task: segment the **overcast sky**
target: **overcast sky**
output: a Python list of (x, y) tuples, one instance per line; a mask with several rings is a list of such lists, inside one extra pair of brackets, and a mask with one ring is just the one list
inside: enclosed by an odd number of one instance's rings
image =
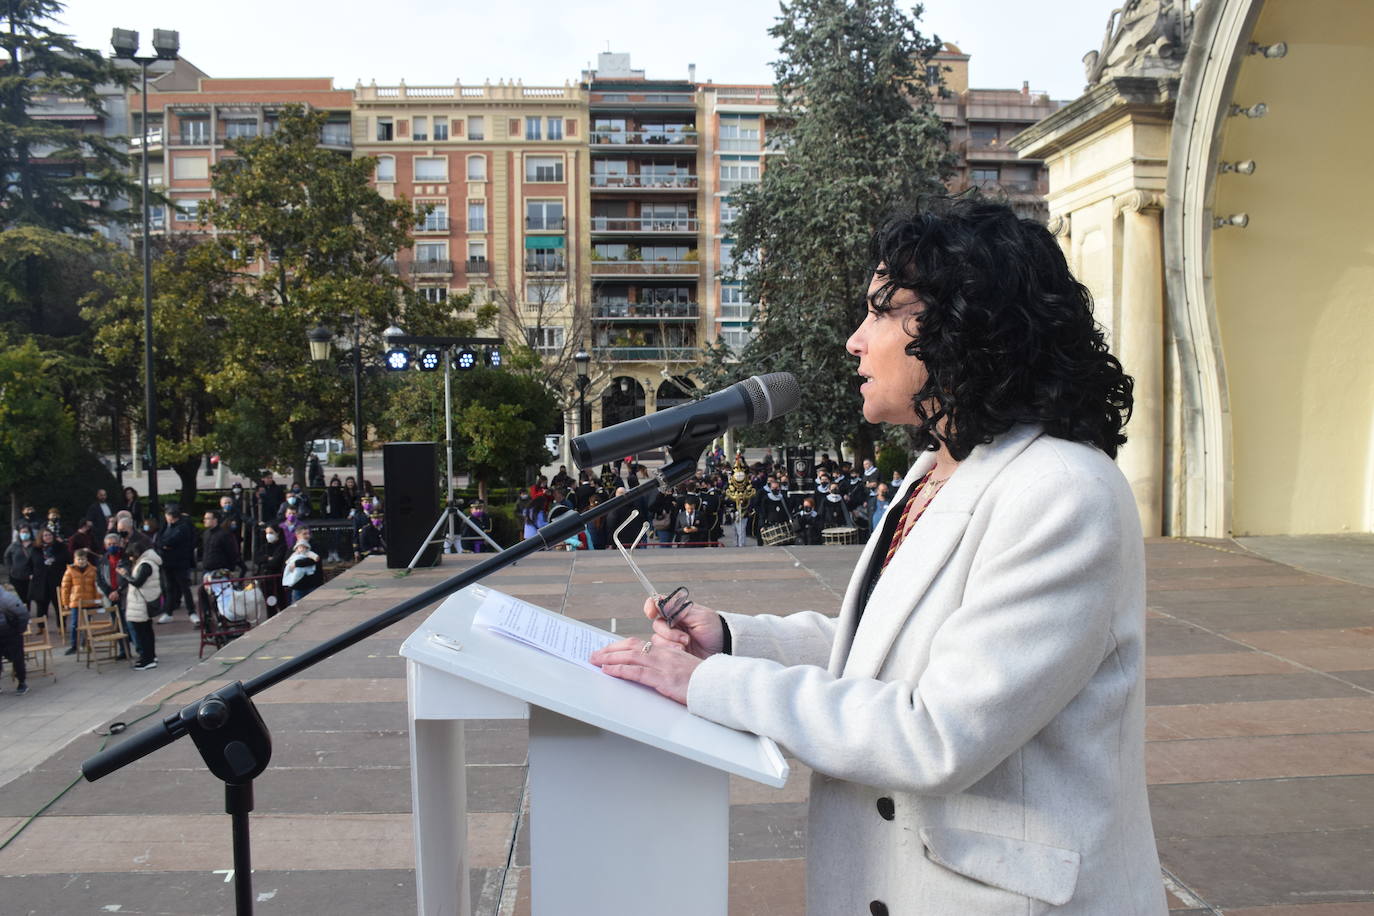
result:
[[(600, 51), (630, 52), (633, 65), (651, 77), (686, 78), (688, 63), (696, 63), (698, 80), (771, 84), (776, 45), (767, 32), (779, 12), (776, 0), (654, 0), (636, 5), (604, 0), (521, 0), (517, 2), (454, 0), (344, 0), (322, 3), (299, 0), (232, 0), (228, 3), (186, 3), (182, 0), (68, 0), (63, 23), (82, 45), (108, 52), (112, 27), (138, 29), (147, 52), (153, 27), (179, 30), (183, 56), (213, 77), (329, 76), (340, 89), (374, 79), (380, 84), (436, 85), (520, 77), (528, 85), (573, 82)], [(955, 43), (971, 57), (971, 85), (977, 88), (1019, 88), (1023, 80), (1061, 100), (1076, 98), (1084, 86), (1082, 55), (1100, 46), (1108, 15), (1123, 0), (930, 0), (921, 23), (924, 32)]]

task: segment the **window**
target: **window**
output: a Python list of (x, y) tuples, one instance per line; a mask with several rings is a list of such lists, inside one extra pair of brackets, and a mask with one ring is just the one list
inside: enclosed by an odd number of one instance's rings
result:
[(350, 121), (330, 121), (324, 124), (321, 131), (321, 142), (326, 145), (337, 146), (350, 146), (352, 129)]
[(412, 139), (418, 141), (427, 141), (429, 136), (428, 130), (429, 120), (428, 116), (414, 116), (412, 123)]
[(415, 261), (425, 263), (433, 263), (447, 260), (447, 244), (443, 242), (420, 242), (415, 245)]
[(626, 260), (628, 256), (628, 245), (624, 243), (598, 243), (593, 245), (593, 253), (594, 259), (612, 261)]
[(208, 118), (196, 118), (194, 119), (182, 119), (180, 123), (180, 137), (182, 144), (188, 145), (210, 144), (210, 123)]
[(720, 262), (722, 269), (727, 271), (734, 268), (734, 241), (722, 241), (720, 247)]
[(484, 140), (485, 136), (484, 129), (484, 116), (469, 116), (467, 120), (467, 135), (470, 140)]
[(487, 261), (487, 247), (484, 239), (479, 241), (469, 241), (467, 244), (467, 257), (468, 261), (483, 262)]
[(526, 158), (526, 181), (533, 182), (560, 182), (564, 181), (563, 170), (563, 161), (561, 157), (530, 156)]
[(735, 151), (753, 151), (759, 149), (760, 133), (759, 118), (722, 117), (720, 123), (720, 149)]
[(208, 179), (208, 158), (204, 156), (173, 156), (173, 179)]
[(256, 120), (227, 120), (225, 136), (228, 140), (257, 137), (258, 127)]
[(724, 190), (732, 190), (744, 184), (758, 182), (760, 177), (760, 167), (757, 159), (740, 157), (728, 158), (723, 157), (720, 166), (720, 187)]
[(728, 321), (747, 321), (751, 319), (753, 308), (753, 304), (745, 300), (743, 285), (735, 283), (722, 283), (721, 288), (719, 318)]
[(682, 262), (687, 260), (689, 246), (683, 245), (646, 245), (641, 247), (641, 258), (645, 261), (669, 261)]
[(564, 284), (559, 282), (529, 281), (526, 285), (526, 302), (538, 305), (561, 305), (564, 301)]
[(436, 116), (434, 120), (433, 131), (433, 139), (437, 141), (449, 140), (449, 120), (445, 117), (440, 117)]
[(469, 156), (467, 160), (467, 181), (486, 181), (486, 156), (477, 155), (475, 156)]
[(526, 249), (526, 269), (535, 272), (555, 272), (564, 270), (566, 265), (563, 253), (563, 248), (552, 248)]
[(563, 140), (563, 119), (551, 117), (547, 119), (547, 139), (551, 141), (559, 140)]
[(416, 224), (416, 231), (448, 231), (449, 228), (447, 202), (423, 201), (417, 201), (418, 206), (432, 205), (433, 209)]
[(722, 327), (720, 331), (720, 340), (728, 346), (734, 354), (739, 354), (754, 336), (755, 332), (753, 328), (733, 327)]
[(417, 157), (413, 160), (414, 168), (414, 181), (418, 182), (425, 181), (447, 181), (447, 157)]
[(561, 350), (564, 345), (565, 331), (564, 327), (555, 327), (539, 326), (525, 329), (528, 343), (530, 347), (538, 351), (545, 352)]
[(181, 200), (175, 202), (174, 209), (174, 220), (178, 223), (196, 223), (199, 219), (200, 202), (197, 200)]
[(982, 147), (998, 145), (999, 136), (997, 125), (987, 125), (975, 124), (970, 126), (970, 137), (974, 146)]
[(998, 168), (972, 168), (970, 171), (970, 178), (973, 183), (995, 183), (999, 181), (1000, 177), (1000, 173)]
[(926, 67), (926, 79), (927, 85), (932, 87), (939, 86), (942, 80), (941, 75), (941, 66), (937, 64), (928, 64)]
[(396, 179), (395, 160), (393, 156), (380, 156), (377, 161), (376, 172), (376, 180), (379, 182), (394, 182)]
[(526, 228), (533, 230), (562, 230), (564, 226), (564, 204), (562, 200), (527, 200), (526, 205)]
[(420, 294), (424, 301), (435, 304), (441, 304), (448, 301), (448, 295), (449, 291), (447, 287), (421, 287), (416, 291)]
[(728, 197), (721, 200), (720, 209), (720, 222), (723, 227), (731, 225), (738, 218), (739, 212), (739, 207), (732, 201)]
[(468, 232), (486, 232), (486, 202), (469, 201), (468, 206)]
[(528, 141), (536, 141), (541, 139), (541, 119), (537, 117), (527, 117), (525, 120), (525, 139)]
[(597, 118), (593, 121), (591, 142), (603, 144), (626, 144), (626, 120), (622, 118)]
[(393, 138), (394, 127), (392, 118), (388, 117), (378, 117), (376, 120), (376, 141), (391, 141)]

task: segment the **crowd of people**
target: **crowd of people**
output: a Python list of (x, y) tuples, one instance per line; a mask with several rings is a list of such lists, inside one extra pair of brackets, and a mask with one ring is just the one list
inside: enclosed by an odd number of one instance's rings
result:
[(154, 625), (170, 624), (181, 608), (193, 626), (216, 622), (216, 615), (232, 613), (223, 601), (251, 581), (269, 617), (324, 583), (325, 565), (386, 551), (381, 500), (367, 479), (358, 487), (353, 477), (331, 479), (317, 501), (300, 485), (283, 486), (269, 472), (249, 491), (238, 481), (218, 499), (218, 506), (204, 512), (199, 530), (179, 505), (170, 502), (156, 515), (146, 514), (138, 492), (127, 486), (116, 501), (100, 488), (86, 513), (69, 526), (55, 506), (40, 516), (35, 506), (25, 504), (3, 557), (10, 584), (0, 592), (0, 656), (12, 663), (19, 695), (27, 692), (23, 639), (28, 629), (67, 633), (65, 655), (75, 655), (79, 649), (80, 614), (119, 612), (138, 671), (158, 667)]
[[(834, 460), (825, 452), (811, 469), (811, 476), (798, 480), (767, 449), (761, 459), (748, 465), (741, 452), (731, 468), (719, 452), (708, 457), (706, 466), (671, 492), (659, 491), (588, 523), (582, 532), (564, 542), (565, 549), (604, 549), (613, 546), (616, 531), (625, 547), (633, 543), (647, 523), (652, 534), (643, 541), (661, 546), (694, 547), (863, 542), (885, 512), (901, 475), (884, 482), (872, 461), (864, 458), (858, 467), (845, 460)], [(604, 464), (599, 474), (584, 468), (575, 481), (564, 466), (550, 479), (541, 475), (533, 485), (519, 493), (516, 508), (525, 538), (566, 510), (583, 511), (630, 490), (647, 478), (645, 469), (630, 458), (613, 466)]]

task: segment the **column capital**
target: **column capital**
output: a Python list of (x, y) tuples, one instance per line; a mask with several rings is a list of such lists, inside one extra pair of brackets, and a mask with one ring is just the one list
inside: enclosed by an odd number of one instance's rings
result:
[(1140, 189), (1135, 189), (1117, 196), (1114, 199), (1115, 212), (1119, 214), (1125, 212), (1136, 212), (1141, 213), (1152, 210), (1162, 210), (1164, 203), (1164, 195), (1159, 192)]

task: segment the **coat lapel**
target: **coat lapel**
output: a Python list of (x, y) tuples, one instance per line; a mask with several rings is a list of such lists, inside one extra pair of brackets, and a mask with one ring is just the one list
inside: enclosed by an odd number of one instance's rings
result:
[[(879, 672), (896, 638), (920, 604), (928, 588), (960, 542), (977, 503), (996, 476), (1042, 432), (1039, 426), (1019, 425), (996, 439), (993, 443), (977, 447), (961, 465), (914, 526), (874, 588), (858, 627), (855, 623), (863, 586), (861, 571), (852, 578), (846, 595), (839, 633), (844, 634), (842, 654), (838, 635), (830, 667), (833, 673), (859, 677), (873, 677)], [(933, 462), (933, 456), (922, 456), (908, 473), (903, 486), (908, 489)], [(865, 570), (868, 565), (861, 560), (859, 570)]]

